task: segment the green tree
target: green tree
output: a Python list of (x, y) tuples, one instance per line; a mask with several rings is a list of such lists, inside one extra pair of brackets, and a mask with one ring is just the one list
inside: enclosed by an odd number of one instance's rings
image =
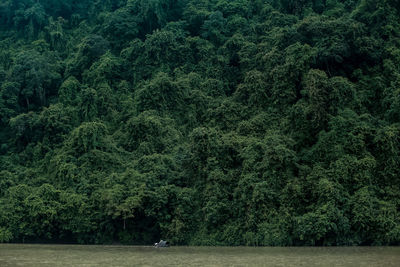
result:
[(57, 93), (53, 90), (59, 86), (61, 77), (60, 73), (61, 71), (61, 67), (56, 57), (49, 55), (43, 55), (38, 53), (37, 51), (32, 50), (30, 51), (24, 51), (17, 55), (14, 66), (12, 67), (10, 79), (18, 84), (20, 101), (25, 104), (22, 105), (27, 111), (47, 104), (49, 97)]

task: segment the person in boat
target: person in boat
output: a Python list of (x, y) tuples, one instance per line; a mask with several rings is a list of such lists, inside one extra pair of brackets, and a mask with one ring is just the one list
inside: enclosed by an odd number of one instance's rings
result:
[(169, 247), (169, 243), (168, 241), (160, 240), (160, 242), (154, 244), (154, 246), (158, 248), (161, 247)]

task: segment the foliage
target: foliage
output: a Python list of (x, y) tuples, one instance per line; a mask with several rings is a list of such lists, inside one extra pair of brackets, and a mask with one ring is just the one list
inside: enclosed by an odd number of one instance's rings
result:
[(150, 244), (163, 238), (174, 244), (193, 245), (323, 246), (344, 245), (400, 245), (400, 6), (398, 1), (392, 0), (184, 0), (63, 0), (3, 0), (0, 4), (0, 242), (54, 242)]

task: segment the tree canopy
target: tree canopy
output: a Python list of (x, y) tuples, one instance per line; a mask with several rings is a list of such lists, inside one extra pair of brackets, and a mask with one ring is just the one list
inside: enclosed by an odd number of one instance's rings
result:
[(261, 246), (342, 245), (400, 245), (400, 3), (395, 0), (109, 0), (3, 0), (0, 4), (0, 242), (72, 242), (94, 244), (151, 244), (162, 238), (181, 245), (257, 245)]

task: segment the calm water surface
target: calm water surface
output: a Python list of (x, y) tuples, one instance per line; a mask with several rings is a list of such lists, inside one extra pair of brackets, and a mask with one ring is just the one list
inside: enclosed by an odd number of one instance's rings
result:
[(381, 266), (386, 267), (393, 266), (400, 267), (400, 247), (345, 247), (323, 248), (308, 247), (292, 248), (275, 248), (229, 247), (179, 247), (163, 248), (120, 246), (90, 246), (68, 245), (36, 245), (0, 244), (0, 266), (81, 266)]

